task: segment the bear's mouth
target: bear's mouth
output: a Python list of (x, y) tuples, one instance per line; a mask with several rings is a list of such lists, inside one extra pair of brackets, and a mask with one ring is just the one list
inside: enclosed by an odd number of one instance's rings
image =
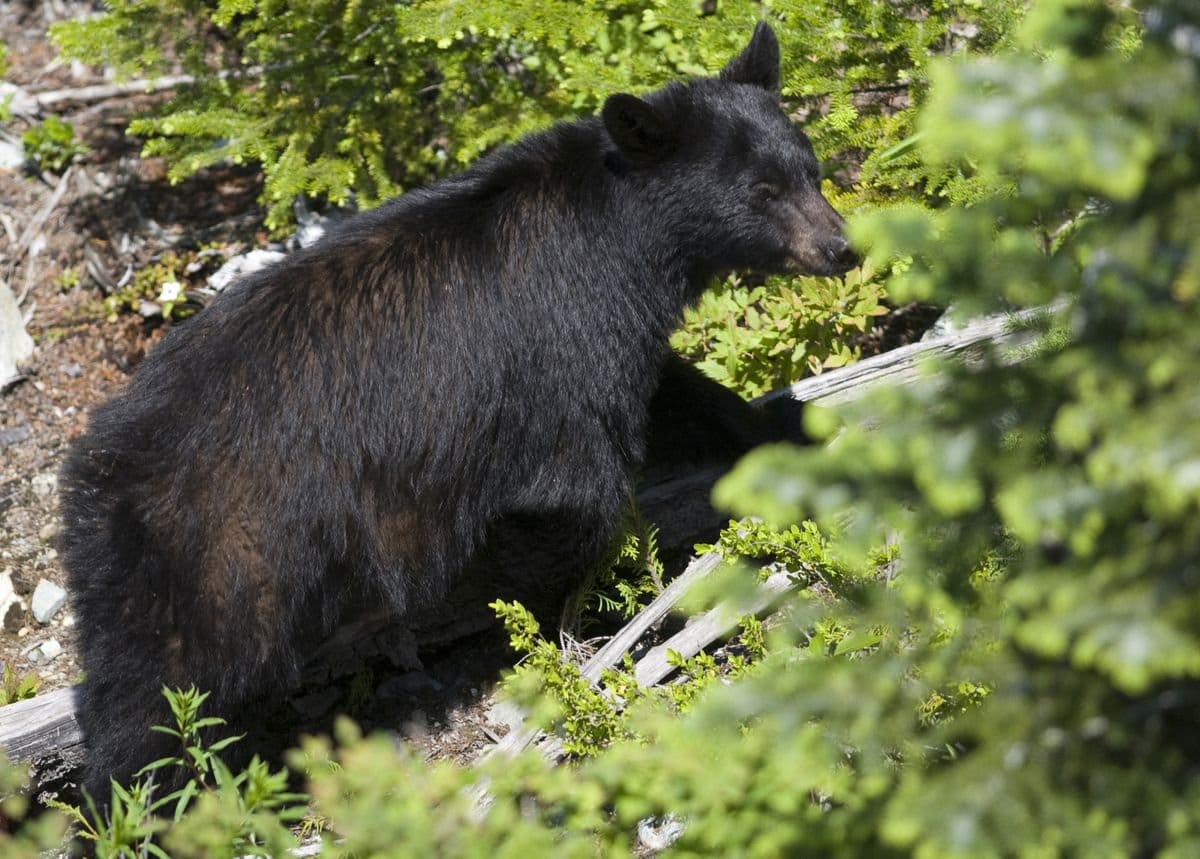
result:
[(843, 275), (855, 265), (842, 265), (834, 261), (822, 259), (818, 261), (808, 254), (803, 257), (789, 254), (785, 260), (785, 269), (787, 273), (806, 276), (825, 277), (834, 277)]
[(790, 273), (810, 276), (833, 277), (840, 276), (858, 266), (861, 261), (843, 240), (838, 247), (810, 247), (799, 253), (793, 252), (788, 253), (785, 258), (786, 271)]

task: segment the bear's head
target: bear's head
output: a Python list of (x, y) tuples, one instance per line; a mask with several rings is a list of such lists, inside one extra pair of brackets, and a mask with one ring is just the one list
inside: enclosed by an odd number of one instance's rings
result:
[(657, 195), (659, 211), (699, 275), (706, 276), (739, 269), (763, 272), (840, 275), (858, 263), (842, 231), (843, 220), (821, 194), (818, 162), (806, 135), (792, 124), (779, 105), (780, 53), (777, 37), (767, 24), (759, 23), (748, 46), (716, 76), (669, 86), (640, 98), (626, 93), (608, 97), (602, 111), (603, 123), (619, 155), (621, 168), (631, 180), (640, 182), (643, 193)]

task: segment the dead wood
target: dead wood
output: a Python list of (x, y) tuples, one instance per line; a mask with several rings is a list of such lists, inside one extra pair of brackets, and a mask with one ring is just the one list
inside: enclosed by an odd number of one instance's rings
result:
[[(118, 83), (89, 85), (34, 92), (12, 87), (5, 94), (10, 95), (9, 110), (13, 115), (30, 118), (48, 112), (61, 111), (64, 105), (91, 105), (101, 102), (157, 93), (192, 85), (198, 81), (197, 76), (182, 74), (134, 80)], [(244, 78), (255, 78), (263, 72), (262, 67), (257, 66), (243, 70), (223, 71), (216, 74), (217, 79)]]

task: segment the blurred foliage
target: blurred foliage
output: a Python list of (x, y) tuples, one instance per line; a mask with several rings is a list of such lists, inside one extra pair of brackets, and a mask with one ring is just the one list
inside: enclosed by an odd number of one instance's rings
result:
[(66, 828), (66, 821), (59, 815), (52, 813), (36, 814), (26, 794), (29, 786), (25, 767), (9, 761), (7, 755), (0, 753), (0, 855), (14, 859), (37, 859), (50, 849), (60, 845)]
[[(718, 4), (683, 0), (550, 0), (462, 4), (456, 0), (317, 0), (214, 0), (110, 0), (105, 15), (55, 25), (53, 36), (66, 56), (113, 66), (125, 75), (189, 71), (198, 79), (153, 113), (133, 120), (129, 131), (145, 137), (144, 154), (166, 156), (173, 181), (222, 161), (262, 164), (268, 227), (279, 231), (292, 223), (294, 200), (304, 196), (363, 207), (461, 168), (492, 147), (557, 121), (595, 113), (607, 95), (624, 90), (645, 91), (675, 77), (715, 72), (745, 43), (757, 19), (770, 19), (782, 41), (784, 104), (804, 125), (824, 163), (828, 193), (842, 211), (912, 199), (934, 206), (978, 196), (987, 183), (959, 165), (931, 168), (912, 143), (913, 118), (928, 89), (927, 68), (934, 57), (994, 50), (1022, 13), (1026, 0), (947, 0), (879, 3), (862, 0), (723, 0)], [(844, 282), (782, 278), (712, 296), (688, 318), (675, 344), (717, 379), (750, 396), (858, 357), (846, 339), (884, 311), (879, 279), (862, 274)]]
[[(938, 66), (921, 126), (923, 155), (936, 165), (967, 164), (1002, 192), (965, 209), (897, 209), (860, 218), (853, 232), (879, 262), (903, 253), (913, 264), (888, 282), (889, 295), (950, 303), (965, 313), (998, 308), (1047, 308), (1041, 316), (1013, 323), (1044, 339), (1015, 351), (998, 345), (976, 363), (945, 365), (939, 378), (838, 411), (845, 425), (828, 451), (768, 450), (752, 456), (718, 490), (722, 502), (783, 521), (809, 515), (843, 527), (842, 551), (852, 558), (889, 529), (898, 532), (904, 571), (892, 588), (862, 606), (861, 620), (907, 632), (906, 647), (890, 658), (893, 683), (876, 676), (872, 693), (888, 708), (869, 729), (870, 738), (894, 737), (907, 762), (927, 758), (897, 729), (915, 690), (944, 678), (974, 679), (988, 690), (975, 706), (934, 726), (926, 746), (947, 750), (937, 767), (898, 766), (881, 801), (879, 834), (890, 843), (928, 856), (1055, 855), (1195, 855), (1200, 848), (1200, 752), (1193, 721), (1200, 694), (1200, 398), (1194, 369), (1200, 359), (1200, 100), (1186, 96), (1200, 85), (1200, 9), (1194, 3), (1110, 4), (1085, 0), (1035, 3), (1008, 53)], [(837, 670), (804, 677), (794, 700), (807, 702)], [(865, 733), (847, 738), (857, 748), (869, 738)]]
[(47, 170), (59, 174), (76, 158), (86, 154), (89, 150), (87, 146), (76, 139), (75, 131), (72, 123), (50, 114), (43, 122), (33, 125), (23, 132), (21, 139), (27, 159), (38, 171)]

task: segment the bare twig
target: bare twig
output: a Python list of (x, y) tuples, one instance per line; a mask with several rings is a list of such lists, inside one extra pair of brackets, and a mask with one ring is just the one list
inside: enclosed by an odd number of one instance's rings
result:
[[(17, 244), (6, 278), (11, 282), (12, 276), (17, 267), (31, 247), (37, 235), (61, 200), (67, 189), (70, 180), (74, 174), (74, 165), (67, 168), (59, 179), (54, 191), (37, 211), (24, 230)], [(18, 305), (24, 299), (29, 289), (26, 289), (18, 299)]]

